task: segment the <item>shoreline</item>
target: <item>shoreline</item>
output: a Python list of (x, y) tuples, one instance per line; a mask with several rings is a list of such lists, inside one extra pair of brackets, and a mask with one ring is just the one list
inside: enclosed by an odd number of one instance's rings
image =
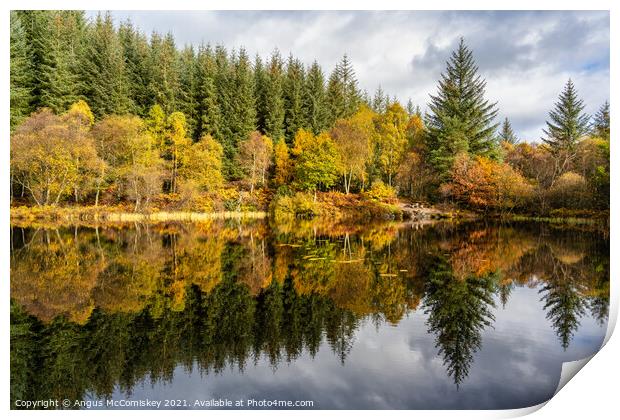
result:
[(268, 213), (263, 211), (229, 211), (209, 212), (187, 211), (169, 211), (135, 212), (119, 209), (94, 208), (85, 206), (72, 208), (54, 207), (39, 208), (33, 207), (10, 207), (10, 224), (24, 226), (42, 224), (73, 225), (108, 224), (145, 223), (153, 223), (182, 222), (197, 223), (215, 220), (261, 220), (267, 218)]
[[(75, 225), (145, 223), (155, 224), (173, 222), (197, 223), (215, 220), (266, 220), (269, 216), (269, 211), (218, 211), (212, 212), (190, 211), (165, 211), (159, 210), (148, 212), (134, 212), (127, 209), (85, 206), (79, 207), (38, 207), (20, 206), (10, 208), (10, 225), (25, 226), (42, 224), (63, 225)], [(478, 214), (459, 209), (444, 210), (434, 207), (414, 208), (400, 202), (401, 222), (457, 222), (479, 220), (487, 220), (525, 222), (539, 222), (553, 224), (580, 225), (596, 225), (609, 223), (609, 219), (604, 217), (574, 217), (534, 216), (518, 214), (511, 214), (502, 216)], [(365, 220), (358, 223), (367, 223), (373, 220)], [(380, 216), (376, 221), (386, 221)], [(316, 220), (327, 216), (317, 216)], [(351, 220), (353, 224), (358, 222)]]

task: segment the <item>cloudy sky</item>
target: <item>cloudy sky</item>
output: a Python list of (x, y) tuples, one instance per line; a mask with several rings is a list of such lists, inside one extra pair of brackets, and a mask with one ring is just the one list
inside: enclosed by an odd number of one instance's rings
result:
[(610, 29), (608, 12), (525, 12), (375, 11), (233, 11), (219, 12), (121, 11), (112, 13), (117, 22), (129, 18), (144, 31), (172, 32), (179, 46), (204, 42), (224, 45), (230, 49), (244, 46), (251, 55), (268, 56), (276, 46), (285, 57), (291, 53), (309, 64), (316, 58), (328, 74), (345, 52), (352, 58), (360, 85), (372, 94), (380, 84), (389, 95), (395, 95), (405, 103), (409, 97), (424, 109), (431, 93), (436, 92), (436, 82), (444, 68), (446, 60), (462, 35), (473, 50), (481, 73), (487, 79), (487, 98), (498, 102), (501, 118), (509, 116), (519, 137), (530, 140), (540, 139), (547, 114), (569, 76), (573, 79), (591, 115), (609, 96)]

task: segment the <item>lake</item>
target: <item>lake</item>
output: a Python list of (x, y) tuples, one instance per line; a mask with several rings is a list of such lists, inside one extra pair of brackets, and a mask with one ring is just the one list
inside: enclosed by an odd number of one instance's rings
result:
[[(263, 221), (248, 223), (214, 221), (202, 224), (133, 225), (120, 227), (11, 228), (11, 407), (22, 408), (15, 401), (59, 399), (71, 401), (67, 408), (123, 408), (146, 401), (161, 401), (161, 408), (212, 408), (223, 401), (249, 408), (277, 408), (297, 402), (312, 409), (498, 409), (527, 407), (550, 399), (558, 384), (563, 362), (584, 358), (599, 350), (606, 331), (609, 303), (609, 239), (606, 233), (588, 226), (564, 227), (531, 223), (441, 223), (429, 225), (373, 224), (352, 227), (307, 221), (274, 227)], [(127, 406), (107, 405), (111, 400)]]

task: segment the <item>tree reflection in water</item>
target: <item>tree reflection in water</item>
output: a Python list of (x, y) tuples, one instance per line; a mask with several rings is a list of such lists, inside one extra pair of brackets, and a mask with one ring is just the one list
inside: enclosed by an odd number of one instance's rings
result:
[(324, 226), (304, 222), (296, 228), (230, 224), (185, 225), (55, 229), (11, 228), (11, 401), (111, 395), (116, 386), (128, 395), (141, 380), (172, 382), (176, 366), (206, 374), (221, 373), (228, 366), (241, 371), (265, 357), (275, 372), (280, 364), (306, 356), (314, 358), (322, 344), (326, 342), (342, 365), (355, 345), (356, 333), (365, 319), (378, 325), (395, 325), (419, 307), (446, 370), (457, 386), (465, 382), (477, 351), (483, 346), (482, 331), (493, 326), (495, 312), (507, 307), (514, 287), (537, 288), (549, 321), (564, 349), (568, 348), (583, 316), (588, 312), (603, 325), (609, 310), (609, 243), (594, 231), (558, 230), (539, 225), (442, 225), (417, 227), (388, 224), (364, 227)]

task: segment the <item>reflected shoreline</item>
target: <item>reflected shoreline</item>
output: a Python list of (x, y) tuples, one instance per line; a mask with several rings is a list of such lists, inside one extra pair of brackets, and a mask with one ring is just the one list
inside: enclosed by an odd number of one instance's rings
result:
[(39, 229), (12, 228), (11, 235), (11, 400), (56, 397), (82, 399), (87, 395), (110, 396), (116, 388), (128, 393), (145, 377), (172, 383), (176, 365), (199, 369), (201, 375), (222, 375), (230, 366), (242, 374), (248, 363), (256, 365), (264, 356), (276, 373), (278, 365), (314, 358), (322, 345), (327, 345), (342, 366), (346, 366), (362, 323), (369, 321), (378, 329), (383, 325), (397, 326), (414, 313), (424, 314), (426, 330), (456, 392), (466, 384), (477, 353), (484, 347), (483, 336), (494, 325), (496, 312), (507, 306), (515, 287), (534, 288), (559, 345), (566, 352), (580, 328), (581, 319), (588, 316), (605, 326), (609, 308), (609, 240), (586, 229), (558, 229), (547, 225), (522, 223), (501, 225), (489, 223), (413, 225), (390, 223), (360, 227), (322, 226), (312, 223), (274, 228), (264, 223), (237, 224), (214, 221), (197, 225), (137, 226), (132, 229), (107, 228)]

